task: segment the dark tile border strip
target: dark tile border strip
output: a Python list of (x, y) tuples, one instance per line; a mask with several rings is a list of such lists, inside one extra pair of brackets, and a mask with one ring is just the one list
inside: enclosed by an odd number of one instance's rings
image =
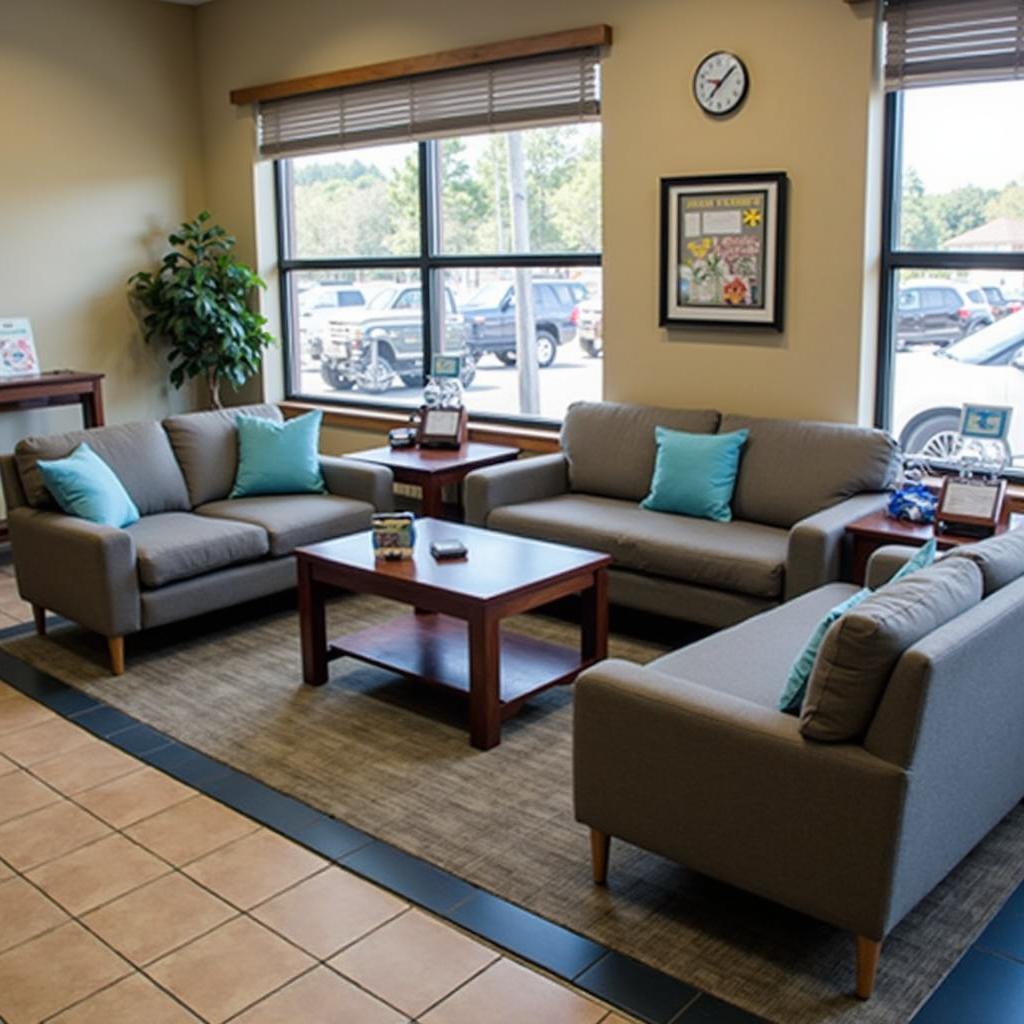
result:
[[(375, 883), (568, 982), (648, 1024), (758, 1024), (762, 1019), (677, 979), (496, 896), (424, 860), (400, 850), (271, 787), (78, 690), (0, 649), (0, 678), (19, 691), (131, 755)], [(1005, 985), (1010, 991), (994, 1001), (993, 1012), (1004, 1013), (1009, 999), (1018, 1013), (1024, 993), (1024, 963), (1006, 959), (1012, 953), (988, 949), (996, 922), (1005, 917), (1020, 917), (1024, 908), (1024, 883), (914, 1017), (929, 1024), (954, 1020), (945, 1012), (962, 1002), (965, 975), (977, 973), (979, 956), (1021, 969)], [(34, 627), (29, 623), (0, 630), (0, 641), (31, 633)], [(1001, 1024), (1009, 1017), (972, 1016), (972, 1024)]]

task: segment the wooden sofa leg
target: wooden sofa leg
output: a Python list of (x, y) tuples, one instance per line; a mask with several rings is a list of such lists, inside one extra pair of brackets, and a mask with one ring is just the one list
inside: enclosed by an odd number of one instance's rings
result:
[(109, 655), (112, 669), (114, 675), (122, 675), (125, 670), (124, 636), (117, 636), (108, 638)]
[(610, 844), (610, 835), (591, 828), (591, 846), (593, 879), (596, 884), (605, 885), (607, 878)]
[(872, 940), (858, 935), (856, 939), (856, 972), (857, 978), (856, 993), (858, 997), (865, 1000), (870, 998), (874, 989), (876, 973), (882, 945), (881, 941)]
[(41, 636), (46, 635), (46, 609), (36, 604), (32, 604), (32, 608), (36, 633)]

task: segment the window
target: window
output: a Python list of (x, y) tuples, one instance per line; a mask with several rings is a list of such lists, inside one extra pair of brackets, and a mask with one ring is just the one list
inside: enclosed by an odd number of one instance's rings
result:
[[(289, 397), (404, 408), (419, 406), (432, 352), (462, 355), (466, 405), (474, 416), (559, 421), (571, 401), (601, 398), (601, 126), (592, 113), (582, 119), (558, 107), (557, 121), (482, 133), (469, 131), (278, 158), (278, 199)], [(348, 121), (330, 128), (332, 140), (355, 131), (362, 121), (333, 109), (317, 116)], [(280, 146), (287, 153), (289, 128), (271, 125)], [(410, 117), (424, 117), (424, 101), (415, 103)], [(589, 307), (585, 333), (580, 330), (581, 307)], [(578, 69), (571, 84), (579, 89)], [(460, 92), (451, 101), (467, 102)]]
[(1019, 129), (1024, 102), (1024, 81), (1013, 79), (1021, 67), (1018, 48), (1024, 44), (1024, 0), (989, 0), (976, 4), (952, 3), (948, 0), (889, 0), (886, 12), (888, 85), (886, 143), (887, 207), (885, 214), (878, 420), (896, 435), (905, 449), (939, 468), (958, 452), (960, 411), (964, 402), (1014, 407), (1008, 450), (1012, 472), (1024, 473), (1024, 134)]

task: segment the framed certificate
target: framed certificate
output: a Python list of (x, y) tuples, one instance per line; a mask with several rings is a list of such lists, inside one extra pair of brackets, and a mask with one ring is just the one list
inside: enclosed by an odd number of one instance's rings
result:
[(458, 448), (466, 441), (467, 431), (467, 414), (464, 407), (452, 408), (442, 408), (422, 407), (420, 416), (419, 443), (422, 448)]
[(947, 477), (944, 481), (935, 518), (940, 532), (982, 537), (992, 535), (1001, 519), (1006, 489), (1006, 480), (988, 481)]

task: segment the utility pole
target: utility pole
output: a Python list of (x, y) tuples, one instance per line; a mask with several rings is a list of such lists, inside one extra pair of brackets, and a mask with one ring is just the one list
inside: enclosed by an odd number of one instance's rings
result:
[[(536, 348), (536, 323), (534, 313), (531, 268), (519, 267), (515, 272), (516, 357), (518, 377), (519, 411), (524, 415), (539, 415), (539, 370)], [(513, 252), (530, 253), (530, 230), (526, 191), (526, 178), (522, 136), (519, 131), (507, 134), (508, 178)]]

